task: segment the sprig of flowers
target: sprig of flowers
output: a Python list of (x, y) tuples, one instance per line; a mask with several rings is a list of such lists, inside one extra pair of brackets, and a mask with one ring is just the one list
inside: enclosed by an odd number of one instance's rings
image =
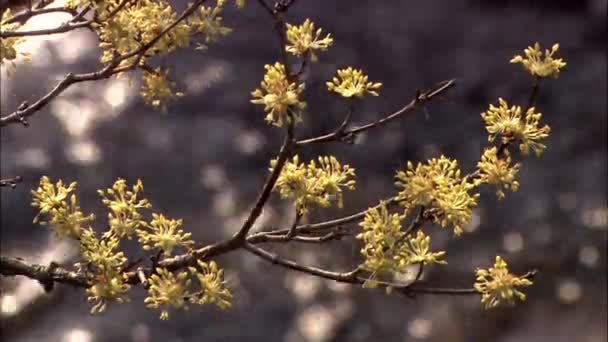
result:
[(477, 165), (479, 172), (479, 176), (476, 180), (476, 185), (484, 183), (495, 184), (497, 188), (496, 193), (497, 197), (501, 199), (505, 197), (504, 189), (509, 189), (514, 192), (518, 190), (519, 186), (519, 182), (515, 178), (521, 165), (519, 162), (511, 166), (512, 161), (508, 150), (505, 150), (505, 158), (498, 158), (498, 147), (491, 147), (493, 148), (486, 149)]
[[(201, 6), (197, 14), (189, 19), (188, 22), (191, 28), (195, 33), (204, 36), (204, 43), (199, 43), (196, 49), (206, 49), (208, 44), (216, 41), (232, 32), (233, 29), (223, 26), (223, 20), (222, 13), (224, 8), (225, 0), (218, 0), (216, 6)], [(237, 1), (236, 6), (241, 9), (244, 5), (244, 1)]]
[(189, 268), (190, 272), (199, 280), (199, 283), (202, 290), (200, 295), (191, 297), (190, 302), (202, 305), (204, 304), (213, 303), (217, 306), (222, 309), (230, 308), (231, 304), (232, 295), (229, 290), (225, 286), (226, 283), (223, 278), (223, 270), (218, 268), (217, 264), (213, 261), (207, 263), (197, 259), (198, 268), (194, 267)]
[(364, 74), (362, 70), (349, 67), (345, 69), (339, 69), (337, 72), (337, 77), (333, 77), (331, 81), (326, 82), (329, 91), (333, 91), (344, 97), (349, 98), (353, 97), (360, 98), (366, 94), (370, 94), (374, 96), (378, 96), (377, 90), (382, 86), (382, 83), (376, 82), (368, 82), (368, 76)]
[(161, 68), (156, 68), (155, 70), (145, 71), (142, 78), (143, 83), (141, 88), (140, 93), (145, 103), (157, 107), (164, 105), (169, 101), (184, 96), (182, 92), (177, 92), (171, 89), (175, 87), (175, 82), (169, 81), (168, 76), (169, 70), (161, 70)]
[(535, 112), (535, 107), (529, 108), (525, 115), (525, 120), (522, 116), (522, 110), (520, 106), (512, 106), (509, 108), (508, 104), (504, 99), (500, 98), (498, 107), (490, 104), (489, 109), (481, 114), (486, 126), (486, 129), (489, 134), (488, 140), (493, 141), (498, 135), (502, 136), (502, 143), (509, 143), (513, 141), (519, 142), (520, 151), (524, 154), (528, 154), (531, 148), (537, 156), (540, 156), (546, 147), (541, 141), (549, 135), (550, 127), (547, 125), (539, 128), (539, 122), (543, 114)]
[(307, 19), (299, 26), (287, 24), (287, 31), (286, 36), (287, 40), (286, 51), (289, 52), (298, 57), (308, 54), (313, 62), (318, 61), (318, 58), (314, 50), (326, 51), (333, 42), (331, 34), (327, 34), (324, 38), (321, 38), (322, 33), (322, 29), (320, 28), (315, 31), (315, 24), (308, 19)]
[(109, 225), (114, 234), (120, 238), (125, 237), (131, 238), (131, 236), (137, 229), (147, 226), (142, 214), (138, 210), (152, 207), (148, 199), (138, 199), (138, 195), (143, 191), (143, 185), (140, 179), (132, 188), (132, 190), (128, 190), (125, 179), (118, 179), (113, 186), (105, 191), (99, 189), (98, 192), (102, 198), (102, 202), (111, 210), (108, 214)]
[(250, 101), (255, 104), (263, 104), (267, 113), (265, 120), (274, 125), (281, 127), (285, 121), (294, 120), (297, 122), (302, 120), (299, 111), (306, 107), (306, 103), (298, 98), (304, 90), (306, 85), (288, 81), (285, 68), (282, 64), (277, 62), (273, 65), (265, 65), (266, 72), (263, 80), (260, 85), (261, 89), (255, 89), (251, 94), (253, 99)]
[[(287, 161), (275, 185), (275, 190), (278, 190), (282, 198), (293, 198), (299, 213), (302, 215), (308, 211), (308, 206), (313, 203), (317, 204), (322, 207), (329, 207), (332, 201), (337, 201), (338, 208), (341, 208), (343, 203), (342, 188), (353, 190), (355, 187), (355, 170), (348, 165), (341, 165), (339, 161), (333, 156), (323, 156), (318, 158), (318, 166), (316, 160), (311, 160), (308, 165), (299, 162), (299, 156), (295, 155), (291, 161)], [(276, 160), (271, 160), (271, 172), (276, 164)]]
[[(100, 8), (100, 21), (99, 28), (100, 46), (103, 51), (101, 62), (106, 63), (110, 62), (116, 53), (123, 55), (136, 50), (142, 45), (151, 41), (166, 27), (176, 19), (177, 15), (169, 3), (164, 0), (143, 0), (128, 4), (121, 10), (110, 17), (113, 8), (118, 5), (118, 1), (112, 0)], [(182, 21), (156, 41), (151, 50), (155, 53), (168, 53), (179, 47), (184, 47), (190, 45), (190, 27), (187, 22)], [(125, 65), (131, 63), (136, 57), (123, 61)], [(145, 56), (140, 62), (145, 62)]]
[(566, 61), (565, 63), (561, 57), (556, 59), (552, 56), (559, 50), (559, 44), (554, 44), (550, 50), (546, 48), (544, 55), (544, 60), (543, 55), (540, 45), (537, 41), (533, 47), (529, 47), (524, 50), (525, 57), (517, 55), (511, 59), (510, 63), (521, 63), (528, 72), (533, 75), (539, 77), (545, 77), (552, 76), (558, 78), (560, 70), (566, 66)]
[(404, 244), (401, 252), (399, 253), (403, 254), (403, 259), (407, 260), (407, 264), (430, 264), (434, 263), (439, 264), (447, 264), (447, 261), (441, 260), (445, 254), (445, 251), (431, 252), (430, 249), (430, 237), (425, 234), (422, 230), (419, 229), (415, 237), (409, 239), (407, 244)]
[(108, 302), (114, 302), (123, 303), (129, 300), (125, 294), (130, 288), (122, 271), (127, 260), (123, 252), (118, 250), (119, 240), (112, 232), (106, 232), (101, 239), (97, 238), (95, 232), (90, 228), (82, 231), (80, 238), (80, 253), (84, 261), (74, 264), (80, 272), (84, 272), (87, 276), (89, 285), (87, 292), (89, 295), (88, 300), (96, 302), (91, 311), (92, 314), (105, 311)]
[(488, 308), (492, 308), (497, 306), (504, 302), (510, 304), (514, 304), (514, 299), (518, 299), (524, 301), (526, 298), (525, 294), (518, 289), (518, 287), (523, 287), (532, 285), (532, 281), (528, 279), (529, 273), (523, 276), (516, 276), (508, 272), (507, 264), (500, 256), (496, 256), (494, 266), (487, 269), (482, 269), (478, 268), (475, 272), (476, 276), (474, 287), (482, 296), (481, 302)]
[(397, 213), (390, 213), (385, 201), (381, 201), (378, 206), (368, 209), (363, 220), (359, 225), (363, 228), (363, 232), (359, 233), (356, 238), (363, 241), (364, 245), (361, 250), (364, 261), (360, 268), (371, 273), (372, 277), (364, 282), (363, 287), (377, 287), (375, 279), (379, 274), (391, 274), (400, 273), (407, 266), (413, 264), (445, 264), (446, 262), (440, 259), (445, 255), (444, 251), (430, 252), (430, 237), (419, 230), (415, 237), (408, 238), (402, 228), (402, 222), (406, 215)]
[[(219, 269), (217, 265), (213, 260), (207, 263), (197, 259), (197, 267), (189, 267), (190, 274), (185, 271), (175, 273), (162, 268), (157, 268), (155, 273), (149, 277), (150, 286), (148, 290), (148, 297), (144, 300), (148, 307), (153, 308), (161, 308), (161, 313), (160, 318), (166, 321), (169, 317), (169, 308), (188, 310), (188, 303), (201, 305), (213, 303), (222, 309), (225, 309), (231, 306), (232, 295), (225, 285), (223, 278), (223, 270)], [(192, 282), (190, 275), (196, 277), (200, 285), (201, 291), (194, 292), (190, 289)]]
[(462, 178), (456, 160), (451, 160), (443, 155), (438, 159), (434, 158), (423, 164), (419, 163), (415, 168), (410, 161), (407, 165), (407, 170), (397, 172), (396, 176), (397, 180), (396, 185), (403, 188), (398, 195), (398, 199), (407, 211), (416, 206), (424, 206), (432, 216), (434, 221), (444, 227), (452, 226), (456, 235), (462, 234), (462, 226), (470, 221), (473, 207), (477, 205), (478, 194), (469, 194), (475, 185), (468, 182), (467, 178)]
[[(85, 223), (92, 221), (96, 217), (92, 214), (88, 215), (84, 214), (78, 204), (76, 195), (72, 194), (68, 201), (67, 199), (70, 193), (76, 189), (76, 182), (72, 182), (67, 188), (61, 179), (54, 185), (47, 176), (41, 177), (39, 188), (31, 191), (33, 197), (32, 206), (40, 209), (39, 212), (35, 217), (33, 222), (43, 225), (49, 225), (58, 237), (67, 237), (78, 238)], [(49, 221), (40, 221), (40, 216), (46, 214), (51, 217)]]
[(167, 320), (169, 317), (169, 308), (172, 307), (177, 309), (182, 308), (188, 310), (187, 300), (191, 293), (189, 289), (191, 281), (188, 277), (188, 273), (184, 271), (177, 273), (177, 276), (173, 273), (163, 268), (156, 268), (156, 273), (149, 277), (150, 286), (148, 290), (148, 297), (143, 301), (151, 308), (161, 308), (160, 320)]
[(168, 219), (164, 215), (153, 213), (153, 219), (148, 227), (149, 231), (141, 229), (137, 230), (140, 243), (142, 243), (144, 250), (150, 250), (154, 248), (160, 248), (165, 256), (169, 256), (175, 247), (179, 245), (189, 248), (195, 243), (191, 239), (191, 233), (186, 233), (181, 229), (177, 228), (182, 225), (183, 220)]

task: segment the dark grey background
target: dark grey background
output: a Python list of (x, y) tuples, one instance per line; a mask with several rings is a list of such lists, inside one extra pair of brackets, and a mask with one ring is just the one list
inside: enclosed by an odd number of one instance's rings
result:
[[(344, 210), (314, 210), (309, 217), (311, 223), (359, 211), (394, 193), (393, 175), (408, 160), (418, 161), (442, 154), (458, 159), (464, 172), (472, 170), (487, 141), (479, 113), (500, 96), (513, 103), (523, 103), (531, 90), (531, 77), (508, 60), (536, 40), (547, 47), (559, 41), (560, 53), (569, 64), (558, 78), (543, 81), (536, 106), (552, 129), (542, 158), (527, 157), (519, 174), (521, 190), (498, 202), (491, 188), (483, 192), (478, 212), (479, 228), (454, 240), (450, 231), (427, 227), (437, 248), (446, 248), (449, 266), (429, 269), (424, 278), (428, 285), (470, 287), (475, 266), (488, 267), (496, 254), (504, 255), (518, 274), (535, 267), (541, 271), (533, 286), (527, 290), (529, 301), (512, 308), (484, 311), (477, 297), (418, 297), (414, 300), (354, 287), (342, 287), (277, 268), (241, 251), (217, 259), (228, 271), (235, 298), (233, 308), (223, 312), (211, 306), (172, 312), (169, 322), (158, 321), (158, 311), (145, 309), (141, 289), (131, 291), (131, 304), (110, 306), (106, 313), (91, 317), (83, 290), (60, 286), (49, 295), (40, 296), (15, 317), (3, 318), (2, 331), (7, 341), (66, 341), (65, 334), (73, 329), (89, 329), (98, 341), (565, 341), (598, 342), (606, 340), (606, 126), (606, 43), (606, 0), (552, 1), (548, 0), (470, 1), (339, 1), (299, 0), (290, 12), (290, 22), (298, 23), (308, 17), (335, 37), (335, 42), (306, 75), (308, 110), (296, 133), (301, 137), (327, 132), (342, 120), (344, 102), (326, 91), (324, 83), (342, 66), (362, 67), (373, 81), (384, 82), (378, 98), (366, 98), (356, 110), (355, 124), (374, 120), (410, 101), (416, 90), (455, 77), (458, 86), (426, 108), (365, 136), (360, 145), (326, 144), (301, 153), (307, 158), (320, 154), (333, 154), (357, 169), (358, 190), (346, 197)], [(229, 235), (241, 223), (267, 173), (268, 160), (279, 150), (281, 131), (264, 123), (262, 109), (249, 103), (249, 92), (259, 85), (264, 64), (277, 60), (277, 44), (269, 18), (250, 0), (244, 11), (228, 10), (224, 21), (236, 31), (205, 52), (181, 51), (157, 61), (171, 68), (178, 85), (189, 94), (169, 107), (164, 114), (143, 105), (132, 87), (124, 105), (116, 110), (104, 103), (100, 88), (80, 86), (63, 97), (81, 108), (95, 103), (97, 119), (82, 138), (71, 137), (51, 106), (32, 117), (29, 129), (15, 125), (2, 129), (1, 176), (21, 175), (26, 180), (16, 190), (2, 189), (2, 253), (38, 261), (52, 242), (45, 229), (32, 224), (29, 189), (36, 186), (40, 175), (78, 181), (82, 207), (106, 219), (94, 189), (108, 186), (119, 176), (132, 182), (140, 177), (155, 208), (172, 217), (181, 217), (198, 242), (211, 242)], [(95, 70), (98, 51), (82, 45), (83, 56), (73, 61), (61, 60), (62, 51), (79, 42), (48, 43), (43, 50), (50, 66), (20, 66), (2, 103), (2, 115), (11, 111), (24, 99), (33, 100), (47, 91), (64, 72)], [(305, 263), (345, 270), (358, 263), (358, 244), (350, 239), (321, 246), (299, 245), (274, 249)], [(71, 145), (84, 139), (99, 147), (99, 160), (86, 164), (69, 159)], [(264, 227), (285, 224), (289, 207), (274, 194)], [(225, 175), (219, 186), (200, 182), (209, 173)], [(311, 338), (308, 327), (328, 327), (322, 339)], [(571, 303), (559, 291), (580, 294)], [(509, 246), (522, 242), (522, 250), (509, 252)], [(580, 261), (590, 252), (596, 263)], [(3, 283), (8, 292), (16, 285), (11, 281)], [(260, 144), (249, 152), (239, 146)]]

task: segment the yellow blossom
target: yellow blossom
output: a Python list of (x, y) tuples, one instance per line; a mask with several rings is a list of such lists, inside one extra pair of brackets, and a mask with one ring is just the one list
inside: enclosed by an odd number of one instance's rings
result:
[(118, 250), (120, 240), (113, 232), (109, 231), (103, 234), (101, 239), (97, 238), (95, 233), (91, 228), (83, 229), (80, 238), (80, 256), (84, 259), (84, 263), (76, 263), (76, 267), (82, 272), (86, 266), (92, 267), (102, 273), (112, 270), (116, 270), (121, 269), (127, 260), (123, 252)]
[(225, 287), (225, 282), (223, 279), (223, 270), (219, 269), (214, 261), (207, 263), (197, 259), (198, 267), (189, 267), (190, 272), (198, 278), (201, 287), (201, 291), (200, 295), (191, 297), (190, 302), (202, 305), (204, 304), (213, 303), (222, 309), (225, 309), (231, 306), (232, 293)]
[(523, 276), (516, 276), (510, 273), (507, 268), (507, 264), (500, 256), (496, 256), (495, 262), (494, 266), (487, 269), (476, 269), (476, 279), (474, 287), (482, 296), (481, 302), (488, 308), (492, 308), (497, 306), (504, 302), (510, 304), (514, 303), (515, 298), (523, 301), (526, 299), (526, 295), (516, 288), (532, 285), (532, 281), (528, 279), (530, 273)]
[(129, 191), (125, 179), (118, 179), (113, 186), (105, 191), (98, 190), (103, 202), (110, 210), (108, 217), (110, 228), (119, 238), (126, 237), (130, 238), (137, 229), (145, 226), (146, 222), (144, 221), (139, 209), (152, 207), (150, 203), (147, 199), (138, 199), (138, 195), (143, 191), (143, 185), (140, 179)]
[[(165, 27), (169, 26), (178, 16), (166, 0), (142, 0), (134, 2), (129, 2), (123, 8), (108, 19), (114, 7), (109, 5), (117, 2), (113, 1), (106, 5), (101, 5), (99, 14), (100, 20), (99, 28), (101, 41), (100, 46), (103, 50), (102, 63), (106, 63), (112, 60), (115, 53), (124, 54), (135, 51), (143, 45), (149, 43), (159, 35)], [(182, 21), (157, 40), (151, 48), (149, 53), (165, 53), (173, 51), (178, 47), (188, 46), (190, 42), (190, 27), (187, 22)], [(125, 64), (131, 63), (135, 58), (125, 61)]]
[(521, 165), (519, 162), (511, 166), (511, 158), (508, 150), (505, 150), (505, 157), (500, 159), (497, 155), (498, 150), (495, 146), (486, 150), (477, 165), (479, 172), (479, 177), (476, 181), (476, 185), (483, 183), (495, 184), (498, 187), (496, 193), (499, 199), (503, 199), (505, 195), (503, 189), (509, 189), (516, 192), (519, 187), (519, 183), (515, 178)]
[[(275, 189), (279, 191), (282, 198), (293, 198), (300, 214), (306, 214), (308, 205), (314, 203), (324, 207), (329, 207), (332, 201), (337, 201), (338, 208), (342, 208), (342, 188), (353, 190), (355, 186), (355, 170), (348, 165), (341, 165), (339, 161), (333, 156), (323, 156), (318, 158), (318, 166), (316, 160), (311, 160), (308, 165), (299, 162), (299, 158), (296, 154), (292, 160), (286, 162), (278, 179), (275, 185)], [(276, 159), (271, 162), (271, 172), (276, 164)]]
[(488, 140), (493, 141), (497, 135), (502, 135), (502, 143), (509, 143), (513, 141), (520, 143), (519, 148), (523, 154), (528, 154), (531, 148), (538, 157), (546, 147), (541, 141), (549, 135), (550, 127), (546, 125), (539, 128), (539, 122), (543, 114), (535, 112), (535, 107), (529, 108), (525, 115), (525, 120), (522, 116), (522, 109), (518, 106), (509, 107), (506, 101), (499, 97), (499, 103), (498, 107), (491, 104), (488, 110), (481, 114), (489, 134)]
[(168, 70), (162, 71), (160, 67), (151, 72), (144, 72), (143, 77), (143, 84), (140, 93), (146, 103), (155, 107), (158, 107), (173, 99), (184, 96), (184, 94), (180, 92), (175, 92), (171, 89), (175, 87), (175, 83), (168, 80)]
[[(207, 6), (201, 6), (197, 14), (188, 20), (191, 29), (198, 34), (204, 36), (204, 43), (199, 43), (196, 49), (206, 49), (206, 44), (216, 41), (223, 36), (227, 35), (232, 32), (232, 29), (223, 26), (223, 22), (222, 13), (225, 0), (218, 0), (215, 7)], [(236, 4), (239, 8), (245, 5), (243, 1), (241, 5), (237, 2)]]
[(470, 221), (473, 207), (477, 205), (478, 194), (469, 194), (474, 185), (461, 177), (457, 162), (442, 155), (439, 159), (433, 158), (426, 164), (418, 164), (415, 168), (410, 161), (406, 171), (398, 171), (396, 176), (397, 180), (396, 185), (403, 188), (397, 196), (404, 208), (408, 211), (415, 206), (424, 206), (432, 216), (434, 221), (444, 227), (452, 225), (455, 233), (460, 235), (463, 226)]
[(401, 273), (406, 266), (413, 264), (445, 264), (446, 262), (441, 259), (446, 252), (430, 252), (430, 238), (420, 230), (415, 237), (408, 238), (402, 228), (402, 222), (405, 218), (405, 214), (393, 213), (389, 212), (386, 202), (382, 201), (378, 206), (368, 209), (363, 220), (359, 225), (363, 228), (363, 232), (359, 233), (356, 238), (363, 241), (364, 245), (361, 250), (364, 261), (360, 268), (371, 273), (371, 277), (364, 282), (363, 287), (377, 287), (376, 279), (378, 275)]
[(88, 300), (91, 301), (96, 301), (96, 303), (91, 310), (91, 314), (99, 313), (105, 311), (108, 302), (124, 303), (129, 301), (129, 299), (124, 293), (130, 289), (130, 285), (125, 282), (125, 276), (119, 272), (105, 271), (95, 276), (90, 281), (91, 285), (86, 290), (89, 295)]
[[(367, 210), (363, 220), (359, 225), (363, 228), (363, 232), (359, 233), (356, 237), (364, 242), (364, 247), (360, 250), (365, 262), (361, 266), (361, 268), (373, 274), (384, 273), (392, 273), (397, 272), (402, 269), (402, 256), (399, 255), (399, 246), (403, 239), (404, 234), (401, 229), (401, 223), (406, 215), (395, 213), (389, 213), (386, 202), (381, 201), (379, 205)], [(367, 286), (374, 285), (369, 283)]]
[(442, 264), (448, 263), (441, 259), (445, 253), (444, 251), (434, 252), (430, 252), (430, 237), (420, 230), (419, 230), (414, 238), (410, 238), (408, 244), (404, 244), (402, 251), (399, 253), (403, 254), (402, 263), (409, 264), (418, 264), (416, 263), (429, 264), (433, 263)]
[(74, 191), (76, 186), (76, 182), (72, 182), (66, 187), (61, 179), (54, 185), (47, 176), (42, 176), (40, 180), (40, 185), (36, 190), (32, 190), (31, 193), (33, 197), (32, 206), (40, 209), (39, 214), (34, 218), (34, 222), (37, 222), (37, 217), (41, 214), (49, 213), (52, 209), (63, 206), (70, 192)]
[(143, 245), (143, 250), (150, 250), (154, 248), (160, 248), (163, 252), (165, 256), (169, 256), (175, 246), (179, 245), (187, 247), (191, 247), (194, 243), (191, 239), (191, 233), (186, 233), (181, 229), (176, 229), (184, 223), (182, 219), (176, 220), (167, 218), (161, 214), (156, 214), (152, 213), (153, 219), (148, 227), (152, 231), (142, 230), (137, 230), (139, 240)]
[(525, 69), (531, 74), (538, 77), (543, 77), (552, 76), (556, 78), (559, 76), (560, 69), (564, 68), (566, 65), (562, 58), (554, 59), (553, 54), (559, 50), (559, 44), (554, 44), (551, 50), (545, 49), (544, 58), (543, 60), (543, 53), (538, 42), (536, 42), (533, 47), (527, 47), (524, 51), (526, 57), (522, 57), (521, 55), (517, 55), (509, 62), (514, 63), (522, 63)]
[(106, 309), (107, 303), (112, 302), (125, 303), (128, 299), (125, 294), (131, 287), (127, 284), (123, 269), (127, 259), (123, 252), (118, 250), (119, 240), (112, 232), (106, 232), (99, 240), (91, 228), (83, 229), (80, 235), (80, 254), (84, 261), (75, 264), (76, 268), (87, 275), (89, 285), (86, 292), (89, 294), (88, 300), (96, 302), (91, 311), (92, 314), (102, 312)]
[[(43, 176), (40, 181), (40, 185), (36, 190), (32, 192), (33, 197), (32, 206), (41, 209), (34, 219), (35, 224), (37, 222), (43, 225), (49, 225), (59, 238), (66, 237), (79, 238), (83, 225), (87, 222), (94, 220), (95, 215), (85, 215), (78, 205), (76, 196), (72, 194), (68, 202), (67, 197), (76, 188), (76, 182), (72, 182), (67, 188), (60, 179), (56, 184), (52, 184), (48, 177)], [(40, 216), (47, 213), (50, 218), (48, 221), (40, 221)]]
[(179, 272), (176, 276), (171, 272), (163, 268), (156, 268), (156, 273), (149, 277), (150, 286), (148, 290), (148, 296), (144, 302), (151, 308), (161, 308), (161, 313), (160, 318), (166, 321), (169, 317), (168, 307), (188, 309), (187, 300), (190, 295), (189, 288), (191, 283), (187, 272)]
[(298, 98), (304, 90), (306, 85), (289, 82), (284, 66), (278, 62), (273, 65), (265, 65), (266, 72), (263, 80), (260, 85), (262, 89), (255, 89), (251, 94), (253, 98), (251, 102), (255, 104), (263, 104), (267, 113), (265, 120), (277, 126), (282, 126), (284, 121), (293, 119), (297, 121), (301, 121), (301, 117), (299, 111), (306, 107), (306, 103)]
[(338, 77), (334, 77), (331, 81), (325, 82), (330, 91), (334, 91), (347, 98), (355, 97), (360, 98), (362, 97), (367, 93), (378, 97), (376, 90), (382, 86), (382, 83), (368, 82), (368, 76), (364, 74), (362, 70), (353, 69), (352, 67), (347, 67), (349, 68), (337, 70)]
[(309, 53), (312, 61), (315, 62), (318, 60), (314, 50), (326, 51), (329, 46), (333, 43), (333, 39), (331, 38), (331, 34), (327, 34), (324, 38), (321, 38), (322, 31), (321, 27), (315, 31), (315, 25), (308, 18), (299, 26), (287, 24), (287, 32), (286, 36), (287, 40), (286, 51), (287, 51), (298, 57)]

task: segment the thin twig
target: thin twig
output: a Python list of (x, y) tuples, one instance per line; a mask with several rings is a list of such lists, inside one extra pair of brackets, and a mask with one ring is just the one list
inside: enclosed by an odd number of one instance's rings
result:
[(63, 33), (71, 31), (80, 28), (90, 27), (93, 21), (91, 20), (84, 21), (78, 22), (74, 22), (70, 21), (61, 24), (57, 27), (49, 29), (45, 29), (26, 31), (4, 31), (0, 32), (0, 38), (23, 37), (33, 36), (48, 35)]
[(31, 10), (27, 9), (18, 13), (3, 21), (2, 24), (7, 24), (18, 23), (22, 25), (26, 23), (30, 19), (35, 16), (51, 13), (67, 13), (71, 14), (75, 16), (77, 12), (75, 9), (64, 7), (53, 7), (51, 8), (47, 8), (35, 9)]
[(414, 111), (421, 105), (427, 102), (455, 85), (455, 80), (451, 80), (441, 82), (431, 89), (423, 93), (418, 92), (415, 98), (409, 103), (400, 109), (374, 122), (348, 130), (341, 132), (337, 131), (316, 137), (297, 141), (297, 145), (302, 146), (317, 143), (323, 143), (342, 140), (344, 137), (353, 136), (364, 131), (384, 125), (394, 120), (407, 113)]
[(116, 60), (105, 66), (103, 69), (91, 73), (77, 74), (68, 73), (63, 80), (58, 83), (52, 90), (33, 104), (22, 106), (16, 111), (0, 118), (0, 128), (11, 123), (22, 123), (28, 117), (34, 114), (48, 104), (52, 100), (59, 95), (71, 85), (76, 83), (103, 79), (108, 78), (116, 72), (112, 71), (117, 64)]

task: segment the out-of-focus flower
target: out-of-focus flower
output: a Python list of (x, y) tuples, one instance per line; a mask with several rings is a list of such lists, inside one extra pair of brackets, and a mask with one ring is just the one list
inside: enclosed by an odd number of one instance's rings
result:
[(526, 57), (522, 57), (520, 54), (511, 59), (510, 63), (522, 63), (525, 69), (531, 74), (538, 77), (543, 77), (552, 76), (558, 78), (560, 70), (566, 66), (566, 62), (564, 62), (562, 58), (554, 59), (553, 54), (559, 50), (559, 44), (554, 44), (551, 50), (545, 49), (544, 58), (543, 60), (543, 53), (538, 42), (536, 42), (533, 47), (527, 47), (524, 51)]

